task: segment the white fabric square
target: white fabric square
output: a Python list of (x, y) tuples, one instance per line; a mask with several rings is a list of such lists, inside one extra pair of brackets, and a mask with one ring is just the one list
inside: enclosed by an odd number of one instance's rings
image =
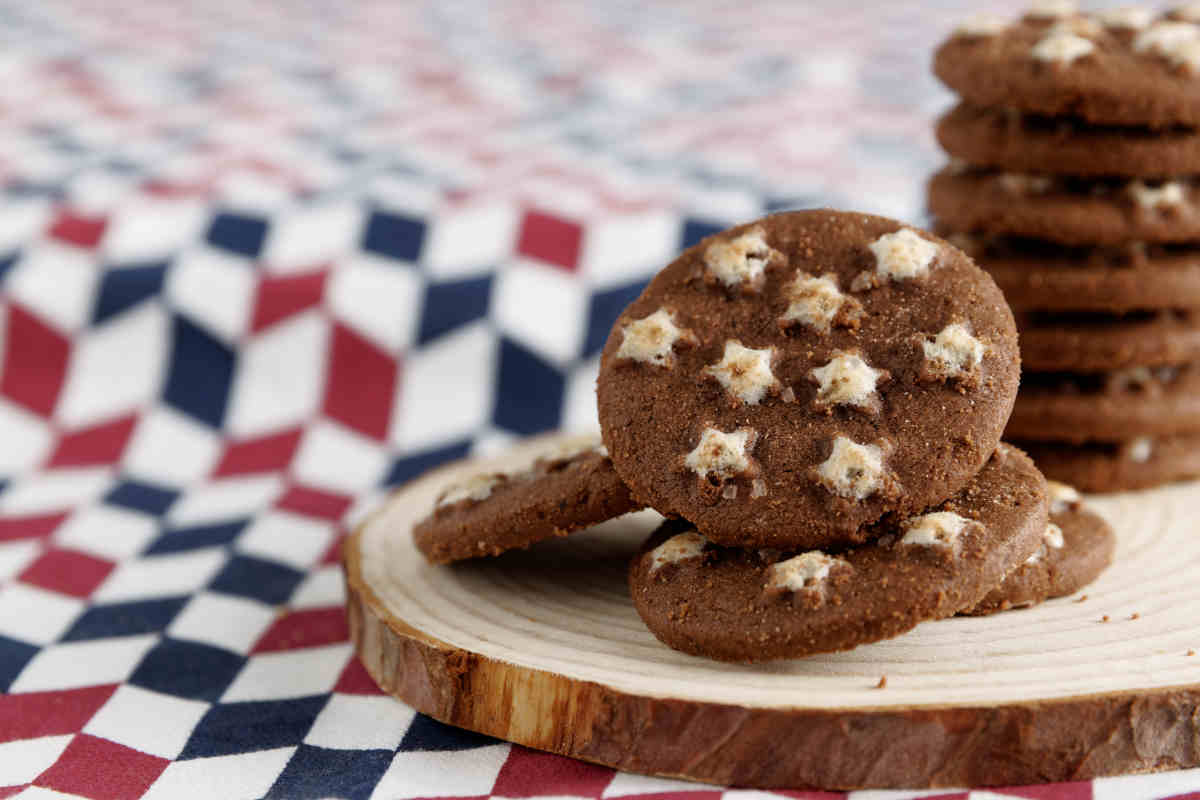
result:
[(357, 332), (370, 339), (384, 352), (394, 352), (408, 346), (411, 342), (418, 322), (422, 288), (422, 280), (416, 271), (399, 267), (382, 259), (364, 255), (341, 265), (331, 275), (328, 288), (328, 302), (334, 314)]
[(146, 263), (173, 255), (185, 246), (198, 241), (209, 221), (209, 207), (205, 202), (192, 198), (158, 198), (138, 195), (122, 203), (111, 216), (100, 244), (101, 251), (109, 263)]
[(184, 595), (195, 591), (207, 584), (227, 560), (228, 555), (224, 548), (206, 548), (200, 550), (175, 554), (154, 555), (121, 563), (95, 592), (92, 599), (96, 602), (112, 603), (146, 598)]
[(7, 581), (22, 571), (40, 555), (42, 545), (36, 540), (18, 540), (0, 544), (0, 581)]
[(236, 549), (241, 552), (290, 565), (301, 571), (305, 571), (321, 557), (328, 548), (335, 534), (334, 527), (329, 523), (309, 517), (282, 511), (269, 511), (259, 515), (237, 539)]
[(303, 742), (313, 746), (334, 749), (375, 749), (396, 750), (416, 714), (413, 709), (389, 696), (367, 696), (339, 694), (334, 693), (317, 717)]
[(66, 186), (67, 205), (73, 209), (87, 215), (107, 215), (125, 197), (131, 193), (140, 178), (103, 169), (89, 169), (72, 177)]
[(1200, 769), (1189, 769), (1142, 775), (1133, 775), (1099, 779), (1093, 782), (1092, 793), (1093, 800), (1148, 800), (1195, 791), (1200, 782)]
[(12, 800), (89, 800), (88, 798), (78, 795), (61, 792), (46, 788), (37, 786), (30, 786), (19, 793), (13, 796)]
[(266, 475), (220, 479), (201, 485), (184, 494), (171, 508), (167, 516), (170, 523), (176, 526), (185, 526), (238, 518), (250, 515), (270, 505), (282, 493), (284, 482), (279, 475)]
[(589, 285), (600, 288), (608, 288), (628, 284), (640, 278), (648, 278), (674, 259), (678, 252), (681, 223), (678, 214), (664, 211), (606, 217), (590, 223), (583, 239), (579, 268)]
[(57, 418), (68, 427), (83, 427), (115, 416), (122, 412), (131, 412), (157, 397), (160, 389), (169, 341), (167, 314), (158, 303), (147, 303), (114, 318), (77, 339), (71, 355), (66, 383), (57, 405)]
[[(52, 645), (41, 650), (26, 666), (9, 688), (12, 693), (67, 689), (125, 682), (158, 639), (155, 633), (124, 637), (110, 637), (95, 640)], [(86, 663), (87, 669), (79, 668)]]
[(211, 645), (243, 655), (247, 654), (276, 618), (275, 609), (253, 600), (215, 592), (201, 591), (193, 596), (167, 628), (166, 633), (174, 638), (199, 642)]
[(352, 647), (348, 642), (331, 645), (255, 655), (249, 660), (221, 698), (222, 703), (264, 700), (275, 700), (327, 693), (331, 691), (351, 654)]
[(251, 338), (240, 351), (226, 419), (226, 429), (230, 435), (239, 438), (258, 435), (299, 424), (314, 414), (322, 400), (330, 324), (318, 311), (309, 311), (275, 325)]
[(619, 797), (649, 794), (662, 794), (678, 792), (699, 791), (696, 782), (622, 772), (618, 771), (600, 796), (605, 799)]
[(305, 432), (292, 465), (293, 473), (301, 482), (315, 486), (353, 493), (371, 487), (381, 479), (387, 466), (387, 450), (378, 443), (339, 424), (322, 420), (313, 424)]
[(525, 261), (513, 262), (498, 274), (492, 306), (492, 315), (500, 329), (545, 359), (562, 365), (579, 356), (587, 315), (587, 293), (582, 283), (563, 271)]
[(46, 197), (27, 196), (6, 196), (0, 200), (0, 253), (8, 253), (29, 243), (48, 225), (52, 215), (51, 203)]
[(219, 177), (215, 185), (215, 201), (223, 208), (261, 216), (273, 215), (291, 204), (294, 197), (291, 187), (277, 176), (270, 176), (246, 169), (233, 169)]
[(567, 380), (560, 427), (565, 430), (585, 432), (599, 432), (599, 426), (596, 399), (596, 383), (599, 367), (599, 357), (582, 362), (572, 369)]
[(371, 800), (400, 800), (421, 797), (484, 796), (490, 795), (500, 771), (508, 757), (512, 745), (504, 744), (472, 749), (469, 760), (454, 752), (398, 752), (371, 795)]
[(347, 253), (353, 252), (361, 237), (365, 212), (359, 203), (342, 202), (295, 208), (273, 217), (260, 258), (271, 272), (290, 271), (294, 268), (306, 270), (323, 263), (338, 260)]
[(487, 324), (479, 322), (447, 335), (409, 356), (401, 373), (401, 385), (393, 418), (392, 441), (405, 450), (420, 450), (470, 435), (489, 419), (493, 403), (492, 390), (495, 368), (496, 341)]
[(133, 510), (102, 504), (76, 510), (55, 532), (55, 541), (59, 544), (87, 552), (116, 561), (127, 559), (141, 552), (158, 533), (158, 526), (155, 517)]
[(518, 208), (510, 204), (491, 204), (447, 211), (438, 215), (431, 224), (421, 259), (433, 277), (440, 280), (464, 277), (491, 269), (513, 252), (520, 215)]
[(0, 743), (0, 786), (14, 786), (32, 782), (39, 775), (55, 763), (73, 738), (73, 733), (68, 735), (50, 736)]
[(253, 800), (264, 795), (282, 772), (295, 751), (295, 746), (208, 758), (192, 759), (172, 762), (143, 796), (141, 800), (208, 800), (215, 797), (224, 800)]
[(158, 406), (141, 417), (127, 446), (123, 459), (124, 470), (131, 476), (156, 483), (185, 484), (198, 480), (212, 471), (221, 453), (221, 438), (215, 431), (166, 406)]
[[(54, 441), (54, 435), (49, 425), (39, 417), (0, 396), (0, 439), (5, 445), (0, 451), (0, 474), (13, 474), (30, 469), (42, 463), (48, 456)], [(0, 331), (0, 340), (4, 336)]]
[(37, 473), (17, 480), (0, 495), (0, 512), (13, 515), (28, 514), (63, 510), (92, 501), (106, 493), (114, 484), (113, 471), (110, 467), (87, 467), (58, 469)]
[(86, 607), (86, 603), (82, 600), (17, 581), (0, 588), (0, 634), (26, 642), (42, 645), (48, 644), (58, 639)]
[(209, 708), (209, 703), (175, 697), (130, 685), (119, 686), (108, 702), (91, 718), (82, 731), (161, 758), (174, 759), (182, 751), (194, 728)]
[(169, 271), (163, 293), (173, 306), (212, 334), (230, 344), (234, 344), (246, 329), (253, 299), (256, 278), (255, 271), (246, 259), (221, 252), (206, 246), (185, 249)]
[(293, 609), (323, 608), (343, 605), (345, 598), (345, 594), (342, 567), (335, 565), (330, 565), (310, 572), (299, 585), (290, 599), (289, 604)]
[(34, 312), (45, 321), (64, 332), (71, 332), (83, 327), (91, 312), (98, 273), (93, 255), (88, 251), (51, 242), (44, 242), (26, 247), (7, 278), (6, 287), (11, 297)]

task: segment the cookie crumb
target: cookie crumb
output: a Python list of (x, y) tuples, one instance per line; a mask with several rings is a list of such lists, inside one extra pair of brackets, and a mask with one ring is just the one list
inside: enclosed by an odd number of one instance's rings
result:
[(1189, 657), (1194, 656), (1196, 651), (1193, 649), (1189, 649), (1185, 655)]
[(1134, 612), (1130, 615), (1129, 619), (1132, 620), (1136, 620), (1140, 618), (1140, 613), (1136, 612)]
[(1110, 619), (1109, 615), (1103, 615), (1100, 620), (1100, 622), (1105, 623), (1106, 623), (1110, 621)]
[(1074, 601), (1074, 602), (1079, 603), (1085, 602), (1088, 598), (1088, 594), (1083, 594)]
[(882, 675), (874, 688), (879, 689), (883, 689), (887, 687), (888, 683), (886, 675)]

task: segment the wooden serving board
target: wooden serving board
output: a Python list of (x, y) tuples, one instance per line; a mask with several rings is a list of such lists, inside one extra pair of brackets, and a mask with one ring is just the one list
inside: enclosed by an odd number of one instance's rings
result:
[(671, 651), (646, 631), (629, 600), (625, 579), (627, 560), (658, 520), (646, 511), (520, 553), (446, 567), (429, 566), (412, 544), (410, 533), (446, 482), (468, 473), (520, 467), (557, 439), (542, 437), (498, 458), (453, 464), (404, 487), (348, 539), (345, 555), (351, 633), (367, 670), (386, 691), (437, 719), (514, 742), (632, 771), (754, 787), (835, 788), (975, 786), (1067, 780), (1200, 764), (1200, 559), (1200, 485), (1189, 484), (1092, 501), (1117, 529), (1119, 542), (1115, 564), (1080, 596), (984, 618), (957, 618), (923, 624), (906, 636), (842, 653), (754, 666), (727, 665)]

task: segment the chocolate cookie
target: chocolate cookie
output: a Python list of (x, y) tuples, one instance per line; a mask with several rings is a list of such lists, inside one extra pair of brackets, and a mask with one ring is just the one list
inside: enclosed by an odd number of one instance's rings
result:
[(1093, 123), (1167, 128), (1179, 125), (1200, 126), (1200, 44), (1200, 26), (1159, 17), (1140, 27), (1129, 27), (1130, 19), (1063, 13), (1028, 15), (1009, 24), (965, 24), (936, 50), (933, 72), (950, 88), (975, 105), (1013, 108), (1046, 115), (1074, 115)]
[(1134, 241), (1164, 243), (1200, 240), (1200, 191), (1191, 179), (1153, 183), (1140, 180), (1084, 180), (979, 169), (947, 168), (934, 175), (928, 186), (928, 208), (941, 224), (957, 231), (1030, 237), (1070, 245), (1116, 245)]
[(1089, 311), (1115, 313), (1143, 310), (1200, 308), (1200, 249), (1195, 246), (1140, 245), (1136, 243), (1122, 247), (1066, 247), (1030, 240), (957, 234), (946, 237), (974, 258), (994, 278), (1014, 311)]
[(616, 469), (635, 496), (665, 514), (685, 517), (714, 542), (739, 546), (807, 548), (864, 540), (867, 525), (890, 513), (906, 517), (953, 494), (975, 474), (995, 447), (1017, 389), (1018, 358), (1012, 317), (996, 285), (963, 254), (940, 239), (880, 217), (833, 211), (803, 211), (775, 215), (705, 239), (659, 273), (614, 325), (602, 357), (598, 386), (599, 420)]
[(881, 524), (870, 532), (877, 541), (844, 552), (753, 550), (715, 546), (685, 521), (669, 521), (649, 539), (630, 567), (630, 587), (636, 609), (655, 636), (674, 649), (723, 661), (753, 662), (848, 649), (905, 632), (922, 621), (941, 618), (973, 606), (1039, 547), (1047, 522), (1046, 481), (1023, 453), (1002, 443), (981, 470), (957, 495), (927, 512), (896, 523)]
[(1008, 438), (1081, 442), (1090, 440), (1120, 441), (1143, 436), (1168, 436), (1183, 433), (1200, 433), (1200, 364), (1186, 364), (1181, 366), (1133, 367), (1106, 373), (1085, 374), (1045, 373), (1023, 373), (1021, 388), (1005, 433)]
[(1187, 363), (1200, 360), (1200, 313), (1193, 311), (1160, 311), (1112, 315), (1087, 313), (1069, 314), (1022, 312), (1017, 317), (1021, 333), (1021, 354), (1025, 370), (1051, 372), (1057, 371), (1100, 372), (1135, 366), (1155, 366)]
[(1025, 115), (1001, 109), (983, 108), (963, 104), (954, 108), (939, 120), (936, 130), (938, 142), (952, 156), (979, 167), (991, 167), (1017, 173), (1058, 174), (1080, 176), (1121, 176), (1146, 180), (1200, 174), (1200, 131), (1190, 128), (1162, 130), (1090, 126), (1070, 118), (1049, 118)]
[(1070, 595), (1092, 582), (1112, 562), (1116, 541), (1113, 531), (1104, 519), (1082, 507), (1078, 492), (1067, 484), (1049, 481), (1050, 521), (1043, 536), (1042, 546), (1020, 566), (1011, 573), (976, 606), (962, 614), (980, 616), (1005, 610), (1033, 605), (1049, 599)]
[(527, 468), (518, 472), (482, 474), (445, 488), (429, 515), (412, 529), (416, 545), (430, 562), (441, 564), (469, 558), (496, 555), (581, 529), (640, 508), (616, 473), (606, 452), (597, 440), (588, 436), (559, 442)]
[(1160, 438), (1142, 437), (1117, 443), (1092, 442), (1076, 445), (1057, 442), (1024, 442), (1024, 446), (1049, 478), (1077, 486), (1083, 491), (1101, 493), (1143, 489), (1190, 478), (1200, 477), (1200, 435), (1188, 434)]

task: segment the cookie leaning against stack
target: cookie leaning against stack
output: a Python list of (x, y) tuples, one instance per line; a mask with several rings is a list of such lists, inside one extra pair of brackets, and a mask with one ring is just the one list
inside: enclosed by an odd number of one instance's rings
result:
[(1200, 457), (1193, 445), (1200, 437), (1200, 407), (1193, 398), (1200, 383), (1200, 130), (1200, 7), (1195, 4), (1161, 15), (1136, 7), (1081, 15), (1065, 2), (1043, 3), (1018, 20), (977, 19), (960, 27), (936, 52), (934, 71), (963, 101), (938, 122), (938, 139), (953, 161), (929, 181), (928, 202), (942, 232), (965, 249), (996, 279), (1014, 310), (1020, 330), (1024, 376), (1006, 436), (1029, 450), (1047, 475), (1096, 492), (1140, 488), (1200, 474)]

